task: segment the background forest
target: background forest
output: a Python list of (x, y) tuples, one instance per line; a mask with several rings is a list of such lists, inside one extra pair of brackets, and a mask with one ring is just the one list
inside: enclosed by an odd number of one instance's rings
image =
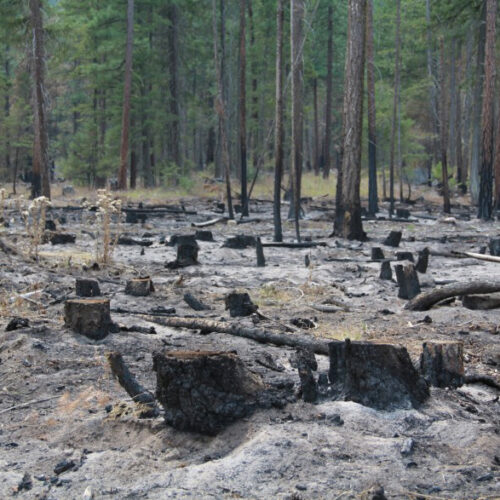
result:
[[(47, 121), (48, 159), (53, 176), (91, 187), (101, 187), (118, 176), (121, 158), (126, 158), (129, 187), (178, 186), (188, 190), (202, 173), (208, 177), (223, 178), (221, 124), (215, 109), (219, 65), (225, 114), (230, 169), (241, 181), (242, 161), (249, 163), (246, 175), (250, 182), (259, 166), (264, 176), (273, 171), (275, 154), (276, 2), (268, 0), (128, 0), (46, 0), (0, 0), (0, 91), (4, 105), (0, 107), (0, 182), (14, 182), (19, 177), (29, 181), (33, 162), (34, 120), (34, 3), (41, 7), (45, 57), (43, 91)], [(379, 198), (388, 198), (388, 166), (394, 162), (397, 198), (407, 196), (406, 184), (441, 179), (442, 147), (446, 149), (451, 189), (459, 185), (470, 192), (474, 203), (478, 200), (485, 38), (485, 3), (481, 0), (368, 0), (368, 10), (373, 9), (373, 21), (366, 24), (373, 32), (372, 68), (374, 77)], [(347, 2), (336, 0), (305, 0), (303, 56), (303, 170), (327, 177), (338, 165), (342, 139), (342, 114), (347, 28)], [(291, 132), (290, 65), (290, 2), (284, 2), (284, 172), (290, 168)], [(129, 140), (123, 156), (124, 91), (127, 63), (131, 68)], [(364, 133), (362, 169), (368, 171), (368, 134)], [(127, 62), (127, 26), (133, 27), (132, 56)], [(244, 153), (241, 148), (241, 108), (245, 108)], [(214, 63), (214, 40), (220, 63)], [(365, 111), (363, 128), (367, 127), (368, 115)], [(331, 195), (336, 191), (332, 180)]]

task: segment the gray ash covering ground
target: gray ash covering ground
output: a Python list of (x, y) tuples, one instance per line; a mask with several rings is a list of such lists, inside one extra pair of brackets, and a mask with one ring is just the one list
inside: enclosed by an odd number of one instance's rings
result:
[[(219, 224), (212, 227), (215, 242), (199, 241), (199, 265), (175, 270), (165, 269), (164, 263), (175, 259), (175, 248), (160, 243), (161, 237), (191, 232), (190, 223), (212, 218), (204, 201), (191, 200), (186, 208), (199, 210), (199, 215), (169, 215), (148, 220), (146, 227), (126, 223), (125, 230), (136, 239), (147, 231), (153, 246), (118, 246), (114, 265), (97, 271), (83, 271), (79, 259), (93, 250), (92, 226), (81, 222), (80, 211), (64, 211), (69, 229), (78, 236), (75, 245), (62, 246), (41, 245), (42, 262), (36, 263), (0, 253), (1, 306), (0, 377), (0, 496), (39, 499), (82, 499), (85, 491), (96, 499), (223, 498), (341, 499), (373, 497), (374, 486), (382, 485), (387, 498), (498, 498), (500, 494), (500, 439), (498, 390), (482, 384), (470, 384), (456, 390), (431, 388), (431, 397), (419, 410), (377, 411), (352, 402), (327, 401), (314, 405), (298, 401), (279, 409), (260, 410), (211, 437), (176, 430), (166, 426), (162, 415), (155, 419), (138, 420), (127, 395), (111, 375), (105, 358), (107, 351), (120, 351), (129, 367), (145, 387), (155, 392), (152, 352), (166, 350), (236, 351), (245, 364), (268, 384), (299, 382), (297, 371), (289, 362), (295, 351), (218, 333), (204, 334), (152, 324), (137, 315), (112, 313), (113, 319), (123, 325), (155, 326), (157, 335), (121, 331), (97, 343), (63, 328), (63, 299), (74, 296), (74, 277), (89, 276), (99, 280), (102, 293), (111, 298), (111, 307), (146, 312), (155, 307), (176, 307), (177, 314), (237, 322), (253, 327), (253, 318), (231, 318), (224, 308), (224, 296), (235, 288), (247, 291), (266, 319), (260, 319), (259, 327), (282, 332), (294, 317), (313, 319), (318, 328), (308, 330), (295, 329), (303, 334), (403, 344), (416, 364), (424, 340), (463, 340), (467, 373), (485, 374), (499, 382), (500, 346), (498, 310), (474, 311), (463, 308), (459, 301), (424, 313), (406, 311), (394, 282), (378, 280), (380, 263), (370, 261), (371, 246), (381, 246), (388, 257), (396, 251), (417, 251), (426, 246), (435, 251), (476, 251), (499, 232), (496, 225), (458, 219), (454, 225), (424, 218), (409, 224), (384, 221), (364, 223), (371, 241), (361, 244), (326, 237), (332, 229), (328, 211), (308, 209), (302, 234), (326, 241), (328, 246), (306, 249), (265, 248), (266, 268), (256, 267), (255, 247), (239, 250), (221, 247), (227, 237), (242, 233), (272, 239), (271, 204), (252, 204), (252, 215), (262, 221), (243, 225)], [(431, 255), (428, 273), (420, 276), (424, 291), (442, 282), (489, 278), (499, 275), (500, 264)], [(149, 298), (124, 295), (125, 281), (139, 273), (151, 275), (156, 290)], [(0, 236), (20, 248), (27, 243), (19, 221), (15, 221)], [(341, 301), (349, 306), (349, 310), (321, 314), (310, 305)], [(403, 239), (398, 250), (381, 245), (390, 230), (403, 230)], [(5, 333), (11, 314), (30, 318), (30, 326)], [(187, 291), (211, 307), (207, 310), (195, 312), (182, 299)], [(320, 373), (328, 372), (328, 358), (316, 355)], [(292, 241), (292, 225), (285, 225), (285, 238)], [(16, 295), (36, 290), (23, 301)], [(417, 205), (411, 213), (425, 213)], [(307, 254), (312, 265), (303, 266)]]

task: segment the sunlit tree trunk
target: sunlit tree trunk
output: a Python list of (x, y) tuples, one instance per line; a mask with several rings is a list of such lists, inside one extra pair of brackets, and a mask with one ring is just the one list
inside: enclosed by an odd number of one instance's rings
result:
[(349, 0), (348, 9), (348, 36), (346, 53), (343, 116), (344, 129), (342, 163), (342, 182), (335, 224), (335, 234), (348, 239), (365, 240), (366, 236), (362, 227), (360, 194), (361, 160), (363, 109), (363, 100), (366, 24), (366, 0)]
[(485, 54), (485, 73), (483, 93), (481, 133), (481, 154), (479, 204), (478, 217), (486, 220), (491, 219), (492, 215), (493, 154), (494, 118), (495, 62), (495, 42), (497, 0), (486, 0), (486, 31)]

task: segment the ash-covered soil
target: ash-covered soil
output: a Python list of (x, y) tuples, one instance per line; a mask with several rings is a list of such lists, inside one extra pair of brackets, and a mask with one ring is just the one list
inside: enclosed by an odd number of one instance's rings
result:
[[(431, 388), (431, 398), (419, 409), (380, 412), (352, 402), (328, 401), (310, 405), (298, 400), (281, 409), (260, 410), (211, 438), (166, 427), (162, 415), (154, 419), (139, 419), (134, 412), (133, 403), (111, 374), (105, 353), (118, 350), (141, 383), (154, 393), (156, 381), (152, 366), (152, 352), (166, 350), (235, 350), (250, 370), (260, 374), (268, 384), (293, 382), (298, 388), (299, 378), (290, 361), (295, 351), (220, 333), (201, 334), (196, 331), (168, 328), (146, 320), (144, 315), (161, 306), (176, 309), (176, 315), (217, 319), (284, 333), (400, 344), (406, 346), (416, 365), (424, 341), (449, 340), (464, 342), (466, 374), (486, 375), (500, 384), (499, 310), (468, 310), (457, 300), (423, 313), (405, 310), (395, 282), (379, 280), (380, 263), (370, 261), (371, 246), (381, 246), (389, 259), (397, 251), (431, 250), (429, 269), (420, 279), (423, 291), (442, 284), (499, 276), (499, 263), (449, 256), (451, 251), (477, 251), (499, 232), (497, 223), (479, 223), (466, 207), (454, 208), (454, 220), (445, 220), (423, 203), (411, 207), (412, 222), (364, 221), (364, 228), (371, 240), (362, 244), (331, 238), (331, 202), (316, 201), (305, 206), (307, 216), (302, 222), (302, 235), (327, 245), (304, 249), (264, 248), (267, 267), (256, 267), (255, 248), (236, 250), (221, 247), (228, 236), (239, 234), (260, 236), (264, 242), (272, 240), (271, 203), (254, 201), (250, 208), (255, 221), (246, 224), (220, 223), (206, 229), (212, 230), (215, 242), (200, 241), (199, 265), (170, 271), (164, 264), (175, 259), (175, 247), (166, 246), (163, 241), (174, 234), (195, 232), (189, 225), (216, 217), (207, 200), (185, 200), (186, 209), (197, 214), (167, 214), (147, 220), (145, 224), (124, 224), (122, 229), (132, 237), (153, 241), (150, 247), (117, 245), (113, 265), (91, 269), (96, 223), (80, 210), (53, 209), (50, 214), (60, 230), (77, 234), (75, 245), (41, 245), (39, 262), (0, 251), (0, 497), (59, 499), (260, 498), (316, 499), (381, 498), (373, 495), (381, 485), (387, 498), (500, 498), (499, 391), (483, 383), (468, 384), (456, 390)], [(153, 326), (157, 334), (121, 331), (96, 342), (63, 328), (63, 301), (74, 296), (75, 277), (95, 277), (111, 302), (112, 318), (122, 326)], [(230, 318), (224, 307), (224, 296), (235, 289), (247, 291), (265, 318)], [(11, 226), (2, 230), (0, 238), (20, 251), (27, 248), (27, 237), (15, 209), (6, 211)], [(156, 292), (146, 298), (124, 295), (126, 280), (141, 274), (152, 276)], [(403, 238), (398, 250), (381, 245), (390, 230), (403, 230)], [(196, 313), (182, 299), (188, 291), (212, 308)], [(5, 327), (14, 315), (29, 319), (29, 326), (6, 332)], [(292, 318), (311, 318), (317, 327), (306, 331), (291, 324)], [(316, 356), (321, 374), (328, 371), (328, 357)], [(319, 304), (333, 305), (336, 312), (322, 313), (313, 308)], [(285, 241), (293, 241), (292, 225), (285, 224)]]

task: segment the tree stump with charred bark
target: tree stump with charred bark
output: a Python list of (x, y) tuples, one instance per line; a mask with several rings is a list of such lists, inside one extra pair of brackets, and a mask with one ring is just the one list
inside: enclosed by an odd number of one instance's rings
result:
[(415, 267), (417, 271), (423, 274), (426, 273), (428, 266), (429, 259), (429, 255), (430, 253), (428, 248), (427, 247), (422, 250), (418, 252), (418, 259), (417, 263)]
[(189, 234), (175, 234), (170, 237), (168, 242), (167, 244), (168, 246), (189, 245), (197, 245), (195, 235)]
[(99, 284), (97, 280), (93, 279), (81, 278), (77, 278), (75, 286), (76, 290), (76, 295), (82, 297), (93, 297), (101, 295)]
[(48, 239), (52, 245), (65, 244), (70, 244), (75, 243), (76, 239), (76, 235), (74, 234), (66, 233), (50, 232)]
[(430, 385), (441, 387), (458, 387), (463, 385), (465, 373), (464, 370), (464, 362), (463, 343), (459, 342), (427, 342), (423, 344), (423, 350), (420, 360), (420, 369), (423, 376)]
[(500, 296), (484, 296), (470, 295), (466, 295), (462, 297), (462, 303), (465, 308), (472, 310), (488, 310), (500, 308)]
[(381, 264), (381, 268), (380, 272), (379, 279), (386, 280), (392, 280), (392, 272), (391, 265), (389, 260), (383, 260)]
[(500, 238), (491, 238), (489, 243), (489, 247), (490, 253), (493, 256), (500, 256)]
[(249, 316), (257, 311), (258, 306), (253, 303), (247, 293), (232, 292), (225, 297), (225, 309), (229, 310), (231, 318), (232, 317)]
[(318, 389), (317, 382), (312, 372), (317, 370), (318, 366), (313, 352), (308, 350), (300, 348), (296, 350), (295, 361), (298, 371), (300, 382), (300, 392), (303, 400), (306, 402), (312, 403), (316, 401), (318, 396)]
[(152, 280), (148, 277), (141, 278), (134, 278), (127, 281), (125, 289), (125, 294), (135, 296), (148, 296), (152, 292), (154, 292), (154, 286)]
[(86, 299), (70, 299), (66, 301), (64, 309), (64, 316), (65, 326), (77, 333), (84, 335), (94, 340), (100, 340), (106, 337), (113, 328), (113, 324), (110, 314), (110, 303), (109, 299), (103, 298), (88, 298)]
[(212, 231), (208, 230), (197, 230), (194, 235), (196, 240), (201, 241), (209, 242), (213, 242), (214, 240)]
[(256, 247), (256, 239), (254, 236), (246, 235), (238, 235), (228, 238), (224, 243), (223, 247), (234, 249), (244, 249), (250, 247)]
[(178, 351), (177, 352), (153, 353), (153, 368), (157, 376), (156, 397), (165, 409), (165, 422), (178, 430), (199, 432), (204, 434), (215, 435), (229, 424), (252, 413), (257, 408), (257, 395), (265, 388), (259, 377), (249, 371), (237, 355), (230, 352), (206, 352)]
[(198, 253), (199, 247), (196, 241), (193, 236), (193, 240), (187, 240), (177, 245), (177, 256), (175, 261), (169, 262), (166, 265), (167, 268), (174, 269), (186, 267), (198, 264)]
[(373, 247), (371, 250), (371, 260), (374, 261), (380, 261), (385, 259), (385, 257), (383, 251), (380, 247)]
[(401, 241), (402, 236), (402, 232), (400, 231), (391, 231), (390, 233), (384, 241), (383, 244), (387, 246), (396, 247), (398, 247)]
[(396, 252), (396, 260), (401, 261), (408, 260), (406, 261), (414, 262), (414, 258), (412, 252), (402, 251), (400, 252)]
[(380, 410), (389, 410), (416, 408), (428, 398), (429, 392), (427, 384), (414, 367), (406, 349), (400, 346), (362, 342), (352, 342), (348, 339), (344, 342), (336, 341), (329, 344), (330, 367), (329, 372), (329, 377), (333, 392), (337, 399), (352, 401)]
[(396, 275), (399, 288), (398, 297), (403, 299), (410, 300), (417, 296), (421, 291), (418, 276), (415, 270), (415, 266), (412, 264), (404, 266), (400, 265), (395, 266)]

